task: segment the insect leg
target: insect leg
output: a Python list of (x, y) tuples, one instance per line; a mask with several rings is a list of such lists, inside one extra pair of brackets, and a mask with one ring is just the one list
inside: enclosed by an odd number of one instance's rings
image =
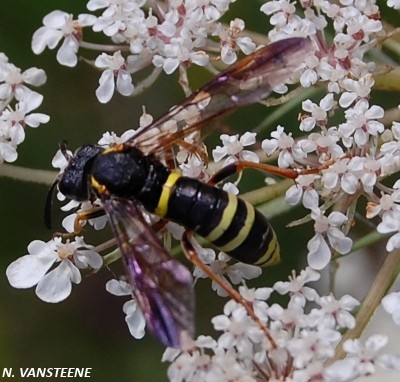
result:
[(253, 309), (252, 303), (244, 298), (225, 280), (213, 272), (210, 267), (202, 262), (197, 253), (192, 241), (192, 231), (186, 230), (182, 236), (182, 245), (185, 256), (190, 262), (200, 268), (212, 281), (216, 282), (219, 286), (225, 290), (230, 297), (245, 308), (248, 315), (252, 318), (259, 328), (260, 328), (271, 343), (272, 348), (276, 348), (277, 344), (271, 334), (262, 321), (258, 318)]
[(276, 166), (262, 163), (258, 163), (247, 161), (239, 161), (230, 164), (226, 166), (217, 172), (208, 182), (211, 185), (215, 185), (228, 177), (242, 172), (244, 169), (249, 168), (257, 169), (291, 179), (295, 179), (301, 174), (306, 174), (315, 173), (320, 170), (314, 169), (299, 171), (292, 169), (283, 169)]
[(187, 151), (189, 156), (190, 155), (195, 155), (206, 164), (208, 164), (208, 156), (204, 143), (200, 142), (199, 139), (194, 138), (193, 143), (182, 140), (179, 140), (176, 144), (181, 148)]
[(101, 207), (97, 207), (90, 210), (86, 211), (79, 212), (76, 217), (74, 223), (74, 233), (72, 234), (77, 234), (81, 232), (82, 230), (82, 226), (81, 222), (84, 222), (90, 219), (93, 219), (105, 215), (105, 210)]
[(53, 233), (53, 237), (55, 236), (65, 238), (63, 239), (68, 239), (81, 233), (83, 228), (83, 226), (82, 222), (105, 215), (105, 210), (101, 207), (97, 207), (90, 210), (78, 212), (76, 217), (74, 221), (74, 231), (72, 232), (67, 233), (63, 232), (55, 232)]

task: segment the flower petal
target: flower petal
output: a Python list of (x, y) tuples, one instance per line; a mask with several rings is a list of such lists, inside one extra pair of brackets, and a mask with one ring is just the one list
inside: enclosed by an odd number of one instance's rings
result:
[(54, 262), (55, 258), (48, 257), (42, 258), (32, 255), (26, 255), (16, 260), (8, 266), (6, 271), (6, 275), (10, 284), (15, 288), (20, 288), (22, 289), (29, 288), (37, 284), (43, 277), (50, 268)]
[(47, 274), (38, 284), (36, 289), (36, 293), (38, 297), (42, 300), (46, 302), (52, 303), (56, 303), (64, 300), (70, 295), (72, 288), (71, 280), (76, 283), (80, 281), (71, 267), (76, 267), (71, 264), (69, 260), (63, 260), (59, 266)]

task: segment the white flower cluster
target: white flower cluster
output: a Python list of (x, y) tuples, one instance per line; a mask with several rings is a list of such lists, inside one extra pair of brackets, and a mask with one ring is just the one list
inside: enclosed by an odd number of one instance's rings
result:
[(17, 146), (23, 142), (25, 138), (25, 129), (27, 126), (35, 128), (41, 124), (49, 122), (49, 116), (41, 113), (32, 113), (32, 111), (38, 108), (41, 104), (44, 96), (32, 90), (27, 86), (40, 86), (44, 84), (46, 80), (46, 75), (43, 70), (33, 67), (22, 72), (20, 68), (11, 63), (5, 54), (0, 53), (0, 163), (7, 162), (14, 162), (17, 158)]
[[(347, 236), (354, 218), (354, 207), (361, 196), (365, 197), (369, 204), (367, 217), (379, 216), (382, 220), (377, 229), (382, 233), (394, 233), (387, 246), (388, 251), (400, 247), (400, 206), (397, 195), (397, 183), (392, 189), (387, 188), (377, 196), (381, 180), (399, 170), (398, 123), (394, 122), (391, 135), (386, 131), (381, 119), (384, 115), (383, 107), (371, 103), (371, 92), (374, 82), (372, 75), (375, 65), (364, 61), (364, 55), (372, 41), (385, 35), (379, 16), (379, 9), (374, 0), (358, 1), (341, 1), (334, 3), (328, 1), (296, 2), (281, 0), (266, 2), (260, 9), (272, 18), (269, 20), (274, 27), (269, 34), (271, 40), (292, 36), (310, 36), (315, 41), (316, 49), (306, 60), (300, 82), (306, 88), (318, 82), (326, 84), (327, 92), (319, 102), (307, 100), (301, 104), (304, 112), (300, 120), (299, 130), (304, 134), (301, 139), (296, 139), (280, 125), (271, 134), (271, 138), (262, 141), (262, 148), (267, 155), (278, 154), (278, 167), (295, 169), (300, 172), (295, 184), (286, 192), (286, 201), (292, 205), (300, 203), (310, 211), (309, 217), (314, 221), (315, 236), (308, 243), (308, 263), (315, 269), (322, 269), (330, 262), (332, 250), (342, 254), (349, 253), (353, 241)], [(324, 35), (327, 27), (333, 28), (334, 34), (332, 42)], [(331, 211), (331, 207), (346, 199), (339, 210)], [(303, 11), (303, 17), (296, 11), (296, 3)]]
[[(103, 103), (109, 102), (115, 90), (127, 97), (135, 91), (131, 75), (150, 65), (163, 70), (167, 75), (172, 73), (179, 67), (184, 70), (191, 64), (205, 66), (211, 64), (210, 57), (219, 57), (224, 63), (230, 64), (237, 60), (236, 52), (238, 48), (247, 55), (255, 50), (256, 46), (249, 37), (240, 36), (245, 26), (243, 20), (235, 19), (226, 27), (217, 22), (235, 0), (208, 0), (204, 1), (186, 0), (176, 0), (165, 2), (158, 2), (155, 8), (147, 8), (146, 0), (127, 0), (119, 1), (89, 0), (86, 8), (92, 12), (102, 11), (102, 15), (82, 14), (75, 19), (70, 14), (57, 10), (44, 17), (42, 26), (33, 35), (32, 50), (39, 55), (45, 48), (54, 49), (61, 42), (56, 58), (60, 64), (72, 67), (77, 64), (79, 49), (86, 48), (104, 51), (94, 60), (94, 65), (103, 70), (96, 93), (98, 100)], [(101, 33), (111, 39), (111, 44), (105, 45), (92, 43), (84, 40), (83, 29), (91, 27), (94, 32)], [(219, 39), (219, 45), (211, 39), (215, 37)], [(145, 81), (155, 81), (150, 75)]]
[(64, 300), (70, 295), (72, 288), (72, 283), (79, 284), (81, 281), (81, 275), (79, 269), (90, 269), (97, 270), (101, 268), (102, 264), (102, 257), (92, 249), (93, 247), (85, 243), (82, 237), (77, 237), (72, 241), (68, 240), (66, 243), (62, 243), (62, 238), (55, 238), (46, 243), (37, 239), (28, 245), (28, 254), (18, 259), (9, 265), (6, 272), (7, 277), (11, 285), (16, 288), (28, 288), (36, 286), (36, 294), (41, 300), (52, 303), (56, 303)]
[[(299, 276), (291, 278), (290, 282), (278, 282), (271, 288), (249, 289), (243, 286), (239, 288), (239, 292), (251, 305), (254, 312), (268, 332), (268, 336), (247, 314), (243, 306), (232, 300), (225, 304), (224, 313), (213, 318), (212, 323), (215, 330), (223, 333), (216, 339), (206, 336), (199, 336), (194, 343), (194, 349), (183, 351), (169, 348), (164, 352), (163, 360), (171, 363), (168, 370), (169, 379), (174, 382), (191, 381), (267, 381), (271, 380), (297, 382), (314, 381), (343, 382), (374, 373), (377, 367), (389, 370), (400, 371), (400, 355), (380, 354), (388, 340), (385, 336), (372, 335), (363, 343), (358, 340), (346, 340), (343, 345), (346, 356), (341, 360), (333, 361), (336, 349), (342, 337), (341, 330), (354, 328), (355, 320), (351, 312), (358, 306), (359, 302), (347, 294), (338, 300), (331, 295), (321, 296), (312, 288), (304, 285), (319, 279), (319, 273), (307, 267)], [(290, 300), (285, 308), (278, 304), (268, 302), (273, 292), (287, 296)], [(313, 308), (307, 312), (306, 303), (314, 303)]]
[[(259, 277), (262, 272), (261, 268), (257, 266), (238, 262), (232, 263), (230, 257), (223, 252), (219, 252), (218, 257), (213, 249), (198, 248), (198, 254), (203, 263), (209, 265), (214, 274), (222, 279), (226, 282), (231, 283), (235, 285), (239, 285), (247, 280), (253, 279)], [(227, 297), (227, 291), (224, 289), (214, 281), (212, 281), (212, 289), (215, 290), (218, 295), (222, 297)], [(196, 267), (193, 273), (196, 280), (207, 277), (202, 270)]]

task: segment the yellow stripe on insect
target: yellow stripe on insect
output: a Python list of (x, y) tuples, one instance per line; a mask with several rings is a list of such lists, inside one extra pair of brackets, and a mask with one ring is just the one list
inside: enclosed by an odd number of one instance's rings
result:
[(207, 240), (212, 243), (220, 237), (224, 233), (231, 223), (236, 213), (237, 208), (238, 204), (238, 200), (236, 196), (228, 192), (228, 203), (225, 208), (221, 219), (219, 223), (205, 238)]
[(162, 188), (162, 191), (159, 200), (158, 204), (154, 212), (157, 216), (162, 217), (164, 217), (167, 213), (168, 209), (168, 205), (169, 199), (171, 195), (172, 189), (174, 188), (176, 181), (182, 176), (179, 172), (172, 171), (169, 175), (167, 179)]
[(269, 266), (277, 264), (280, 262), (280, 252), (279, 243), (277, 238), (275, 232), (273, 232), (273, 237), (269, 244), (267, 251), (265, 253), (254, 265), (261, 266), (261, 267), (265, 266)]
[(244, 201), (246, 208), (247, 213), (245, 221), (242, 227), (236, 237), (229, 242), (223, 246), (219, 247), (220, 250), (224, 252), (228, 252), (233, 250), (243, 243), (248, 236), (251, 229), (253, 225), (255, 216), (255, 212), (254, 208), (251, 204), (246, 201)]

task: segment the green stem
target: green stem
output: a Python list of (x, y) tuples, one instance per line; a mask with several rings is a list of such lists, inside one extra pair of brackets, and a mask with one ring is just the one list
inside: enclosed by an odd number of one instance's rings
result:
[(368, 234), (364, 236), (360, 239), (358, 240), (354, 243), (350, 252), (344, 255), (340, 254), (336, 254), (332, 259), (334, 261), (344, 257), (346, 257), (362, 249), (371, 247), (373, 245), (380, 241), (388, 235), (379, 234), (377, 231), (373, 231)]
[(330, 363), (344, 358), (346, 354), (343, 349), (343, 343), (349, 339), (359, 338), (369, 322), (384, 296), (395, 280), (400, 269), (400, 249), (389, 253), (386, 258), (375, 279), (357, 314), (356, 317), (356, 324), (354, 328), (346, 332), (338, 346), (335, 355)]
[(282, 195), (290, 186), (294, 184), (293, 180), (289, 179), (284, 179), (275, 184), (270, 185), (254, 190), (248, 192), (239, 196), (254, 205), (257, 205), (274, 199)]
[(354, 252), (359, 250), (365, 248), (369, 247), (375, 244), (387, 236), (379, 233), (377, 231), (373, 231), (371, 232), (355, 242), (352, 248), (351, 252)]
[(94, 43), (92, 42), (82, 41), (80, 43), (80, 47), (83, 48), (90, 50), (101, 51), (113, 52), (120, 51), (129, 52), (129, 46), (127, 45), (106, 44)]
[(53, 171), (34, 169), (18, 166), (7, 164), (2, 164), (0, 167), (0, 177), (7, 177), (16, 180), (23, 181), (32, 182), (40, 184), (49, 185), (53, 184), (57, 176), (57, 172)]
[(394, 69), (389, 72), (375, 76), (374, 77), (375, 82), (374, 89), (394, 91), (398, 91), (400, 88), (400, 68), (395, 68), (397, 69)]
[(116, 249), (104, 256), (103, 257), (103, 267), (106, 267), (113, 263), (121, 258), (121, 253), (119, 249), (118, 248)]

